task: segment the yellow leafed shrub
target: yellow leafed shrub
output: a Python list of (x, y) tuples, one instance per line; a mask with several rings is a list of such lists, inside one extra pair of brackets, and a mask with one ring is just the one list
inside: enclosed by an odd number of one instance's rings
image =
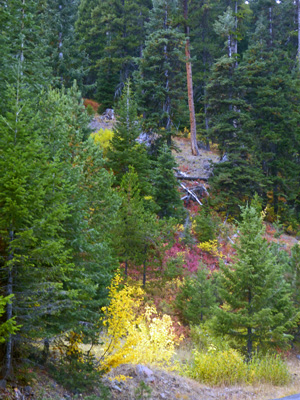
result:
[(231, 385), (244, 383), (249, 384), (270, 383), (274, 385), (285, 385), (290, 381), (291, 377), (286, 363), (278, 356), (268, 354), (262, 357), (255, 356), (249, 363), (246, 363), (241, 353), (233, 349), (221, 350), (211, 347), (208, 352), (202, 352), (194, 351), (192, 363), (183, 369), (183, 373), (196, 380), (202, 383), (206, 383), (212, 385)]
[(195, 351), (193, 363), (188, 372), (189, 376), (196, 380), (204, 383), (208, 383), (212, 385), (232, 385), (243, 381), (247, 371), (247, 367), (240, 353), (232, 349), (221, 351), (214, 351), (206, 353)]
[(159, 365), (163, 364), (168, 365), (175, 352), (176, 338), (172, 328), (172, 321), (169, 315), (158, 316), (154, 306), (146, 308), (144, 313), (139, 313), (138, 309), (141, 305), (143, 299), (144, 293), (140, 287), (132, 287), (126, 284), (120, 290), (120, 285), (122, 280), (119, 274), (114, 279), (109, 289), (110, 306), (103, 308), (104, 314), (103, 322), (107, 329), (106, 335), (103, 339), (104, 344), (103, 348), (102, 363), (101, 369), (107, 371), (121, 364), (128, 363), (147, 363)]
[(113, 137), (114, 134), (112, 130), (106, 129), (100, 129), (99, 131), (91, 134), (95, 144), (100, 146), (103, 151), (104, 156), (105, 155), (110, 145), (110, 142)]
[(222, 253), (218, 251), (218, 241), (216, 240), (210, 240), (208, 241), (202, 242), (197, 245), (197, 247), (201, 249), (201, 250), (212, 254), (217, 257), (221, 257), (220, 258), (224, 257)]

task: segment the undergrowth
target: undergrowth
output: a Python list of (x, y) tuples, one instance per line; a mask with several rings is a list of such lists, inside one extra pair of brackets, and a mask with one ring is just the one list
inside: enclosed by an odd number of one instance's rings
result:
[(227, 386), (239, 384), (248, 384), (255, 385), (263, 383), (267, 383), (278, 386), (288, 384), (291, 378), (287, 365), (281, 357), (277, 355), (269, 354), (262, 356), (256, 355), (248, 364), (242, 354), (238, 351), (233, 349), (223, 350), (217, 350), (213, 348), (209, 351), (205, 352), (193, 351), (190, 363), (181, 367), (181, 373), (201, 383), (219, 386)]

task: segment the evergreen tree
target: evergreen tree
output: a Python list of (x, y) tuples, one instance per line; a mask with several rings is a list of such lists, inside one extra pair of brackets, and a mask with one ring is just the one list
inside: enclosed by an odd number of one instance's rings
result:
[(129, 171), (129, 167), (132, 166), (137, 174), (138, 174), (140, 187), (143, 194), (150, 195), (152, 190), (149, 180), (149, 175), (150, 165), (145, 145), (138, 142), (137, 139), (141, 132), (141, 130), (137, 115), (137, 108), (131, 90), (129, 82), (128, 82), (125, 88), (117, 110), (116, 109), (117, 121), (114, 127), (114, 135), (111, 141), (111, 145), (107, 153), (108, 160), (107, 164), (114, 172), (116, 180), (116, 184), (120, 184), (123, 176)]
[[(0, 323), (0, 344), (4, 343), (10, 335), (15, 334), (19, 327), (17, 326), (16, 325), (15, 319), (14, 317)], [(5, 309), (8, 303), (11, 302), (11, 297), (13, 296), (8, 296), (4, 297), (0, 295), (0, 318), (5, 313)]]
[[(8, 304), (6, 310), (6, 321), (15, 316), (17, 323), (22, 325), (21, 334), (28, 336), (37, 335), (43, 338), (44, 328), (40, 321), (44, 315), (58, 315), (72, 304), (71, 298), (76, 292), (70, 293), (64, 286), (63, 281), (68, 279), (73, 268), (69, 252), (66, 247), (65, 239), (62, 237), (63, 223), (70, 209), (67, 200), (62, 172), (58, 160), (49, 160), (49, 154), (43, 143), (42, 139), (35, 130), (36, 120), (35, 103), (31, 103), (25, 90), (19, 85), (16, 89), (12, 87), (7, 95), (10, 101), (6, 106), (9, 112), (0, 118), (0, 172), (0, 236), (4, 246), (1, 256), (1, 280), (8, 296), (14, 294), (13, 302)], [(4, 370), (4, 375), (8, 376), (11, 372), (12, 354), (12, 335), (7, 342)], [(17, 82), (21, 83), (21, 74)]]
[(213, 200), (220, 209), (228, 210), (231, 214), (239, 214), (239, 206), (241, 202), (250, 200), (255, 192), (262, 194), (264, 188), (265, 182), (263, 174), (260, 169), (258, 155), (254, 152), (255, 145), (252, 133), (254, 122), (250, 117), (249, 113), (250, 109), (249, 105), (245, 100), (245, 93), (247, 89), (247, 82), (240, 72), (240, 66), (236, 68), (235, 61), (231, 58), (226, 56), (219, 59), (213, 66), (210, 79), (206, 88), (207, 92), (207, 102), (208, 106), (207, 113), (210, 118), (210, 136), (212, 140), (218, 143), (221, 162), (214, 167), (214, 173), (211, 179), (211, 183), (213, 190)]
[(242, 209), (242, 220), (239, 224), (239, 243), (235, 245), (236, 253), (236, 261), (232, 266), (223, 264), (220, 265), (221, 272), (219, 278), (219, 294), (223, 304), (215, 310), (213, 325), (214, 332), (219, 335), (228, 335), (233, 341), (234, 345), (245, 351), (250, 359), (256, 350), (272, 346), (284, 346), (292, 337), (288, 332), (290, 328), (294, 326), (299, 318), (291, 300), (291, 290), (284, 278), (282, 267), (276, 261), (270, 250), (267, 242), (263, 237), (265, 229), (262, 219), (254, 206), (248, 206)]
[(32, 0), (25, 0), (21, 2), (17, 0), (5, 1), (0, 2), (1, 8), (1, 18), (3, 23), (0, 28), (2, 32), (0, 42), (1, 49), (0, 66), (0, 89), (1, 93), (0, 106), (0, 112), (4, 113), (7, 111), (6, 104), (10, 101), (5, 97), (7, 93), (6, 88), (7, 84), (13, 85), (17, 87), (17, 81), (21, 75), (23, 85), (27, 85), (27, 89), (33, 95), (38, 94), (42, 87), (47, 86), (51, 81), (51, 71), (47, 64), (48, 60), (46, 54), (47, 47), (43, 33), (42, 15), (45, 9), (43, 0), (34, 1)]
[(93, 28), (92, 13), (97, 4), (96, 0), (81, 0), (78, 6), (78, 12), (77, 19), (75, 23), (75, 31), (78, 36), (78, 48), (80, 52), (85, 52), (88, 57), (88, 72), (84, 79), (85, 87), (87, 94), (91, 97), (95, 97), (96, 84), (98, 71), (97, 61), (101, 55), (102, 49), (103, 49), (102, 44), (103, 38)]
[(181, 312), (186, 322), (192, 324), (199, 325), (199, 322), (203, 322), (207, 317), (211, 315), (212, 308), (215, 304), (216, 300), (214, 293), (211, 279), (208, 279), (208, 272), (204, 269), (199, 269), (195, 276), (185, 278), (180, 292), (176, 297), (176, 305)]
[(154, 195), (155, 201), (159, 208), (158, 215), (161, 217), (172, 217), (180, 219), (184, 216), (183, 204), (180, 198), (180, 194), (178, 190), (178, 184), (174, 174), (174, 169), (176, 165), (174, 158), (169, 148), (165, 144), (159, 151), (157, 161), (153, 162), (154, 166), (153, 175)]
[(258, 23), (256, 34), (260, 41), (253, 44), (245, 54), (241, 68), (247, 82), (247, 90), (244, 97), (251, 107), (250, 112), (251, 119), (254, 123), (251, 130), (254, 141), (254, 147), (253, 151), (258, 157), (261, 170), (267, 178), (269, 182), (267, 189), (273, 193), (273, 206), (276, 214), (284, 209), (286, 202), (293, 207), (296, 199), (299, 195), (299, 179), (300, 167), (297, 154), (300, 147), (300, 136), (297, 121), (299, 117), (298, 105), (299, 93), (299, 78), (292, 73), (293, 62), (289, 61), (286, 53), (269, 47), (263, 39), (266, 33), (262, 25)]
[(181, 124), (187, 120), (187, 114), (188, 110), (187, 106), (186, 83), (184, 73), (185, 61), (186, 61), (184, 52), (185, 36), (174, 27), (175, 23), (175, 17), (178, 13), (174, 0), (158, 0), (153, 3), (153, 8), (150, 14), (150, 20), (147, 26), (148, 30), (148, 34), (142, 57), (139, 61), (139, 70), (135, 76), (138, 92), (139, 107), (143, 114), (143, 129), (147, 132), (159, 134), (170, 146), (172, 133)]
[(75, 25), (77, 14), (79, 0), (47, 0), (47, 9), (44, 15), (45, 20), (44, 23), (46, 27), (45, 33), (48, 43), (48, 49), (49, 61), (52, 68), (52, 73), (56, 80), (56, 85), (70, 87), (75, 79), (82, 88), (82, 81), (87, 69), (87, 59), (84, 51), (78, 51), (80, 44), (78, 37), (75, 32)]
[[(71, 279), (65, 284), (68, 289), (77, 292), (77, 306), (70, 312), (65, 312), (63, 321), (47, 317), (44, 322), (48, 327), (49, 337), (58, 331), (72, 329), (81, 331), (88, 335), (96, 336), (96, 328), (99, 318), (99, 309), (104, 305), (106, 298), (106, 288), (109, 284), (113, 271), (116, 266), (116, 259), (113, 255), (112, 244), (112, 230), (114, 226), (119, 204), (117, 196), (112, 189), (112, 176), (106, 171), (101, 151), (94, 143), (92, 139), (84, 140), (88, 132), (89, 117), (85, 112), (77, 87), (73, 85), (71, 89), (52, 90), (42, 96), (39, 115), (39, 126), (37, 130), (45, 140), (45, 144), (49, 149), (50, 155), (60, 161), (65, 181), (65, 194), (72, 205), (72, 210), (67, 216), (63, 224), (64, 228), (63, 235), (75, 266)], [(81, 321), (81, 325), (73, 327), (76, 321)]]
[[(138, 266), (142, 264), (146, 265), (150, 248), (154, 242), (158, 232), (155, 214), (148, 210), (149, 207), (145, 207), (145, 202), (150, 201), (142, 198), (139, 186), (139, 179), (132, 166), (130, 166), (128, 172), (123, 176), (119, 192), (121, 199), (118, 224), (116, 226), (116, 233), (114, 243), (120, 261), (125, 263), (125, 275), (127, 276), (128, 264)], [(144, 272), (144, 284), (147, 275)]]
[(112, 107), (114, 103), (114, 98), (119, 96), (127, 79), (129, 79), (135, 67), (134, 59), (140, 55), (144, 41), (145, 34), (144, 23), (147, 18), (151, 2), (138, 0), (123, 1), (117, 0), (110, 1), (106, 0), (99, 0), (95, 2), (87, 1), (83, 2), (79, 9), (79, 16), (77, 24), (77, 28), (82, 38), (87, 44), (88, 52), (91, 62), (91, 72), (93, 79), (97, 81), (97, 88), (94, 95), (101, 104), (102, 109)]

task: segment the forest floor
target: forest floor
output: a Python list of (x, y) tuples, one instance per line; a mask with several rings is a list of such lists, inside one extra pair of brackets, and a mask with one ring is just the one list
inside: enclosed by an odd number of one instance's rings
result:
[[(109, 395), (108, 399), (115, 400), (219, 400), (269, 400), (276, 399), (295, 394), (300, 392), (300, 362), (295, 355), (289, 357), (288, 362), (289, 368), (292, 374), (292, 383), (281, 387), (268, 384), (260, 384), (253, 386), (240, 385), (227, 387), (223, 386), (217, 387), (210, 387), (207, 385), (201, 384), (191, 379), (183, 377), (175, 373), (153, 367), (146, 367), (127, 364), (118, 367), (110, 371), (102, 380), (105, 385), (109, 388)], [(34, 378), (30, 383), (30, 395), (24, 395), (29, 387), (14, 389), (10, 392), (0, 392), (0, 400), (6, 400), (102, 400), (106, 399), (97, 388), (86, 394), (79, 394), (75, 395), (65, 389), (51, 378), (46, 372), (39, 371), (34, 374)], [(125, 381), (118, 382), (117, 377), (121, 375), (129, 378)]]
[[(151, 368), (153, 375), (150, 375), (152, 382), (146, 382), (146, 388), (141, 383), (141, 378), (136, 366), (128, 365), (122, 365), (109, 373), (109, 377), (112, 378), (117, 375), (124, 375), (132, 378), (124, 382), (118, 383), (114, 381), (105, 380), (109, 385), (113, 400), (132, 400), (136, 399), (161, 400), (173, 400), (177, 399), (186, 400), (264, 400), (269, 400), (286, 396), (293, 394), (300, 393), (300, 362), (296, 357), (292, 357), (288, 362), (293, 375), (293, 380), (289, 385), (282, 387), (276, 387), (271, 385), (263, 384), (252, 386), (210, 387), (196, 382), (196, 381), (162, 370)], [(146, 390), (149, 387), (148, 398)]]
[(175, 137), (174, 143), (176, 148), (173, 152), (176, 161), (181, 172), (183, 172), (189, 176), (193, 177), (208, 178), (211, 173), (213, 164), (219, 162), (219, 156), (216, 151), (209, 151), (200, 149), (199, 156), (193, 156), (191, 153), (191, 143), (189, 138), (181, 137)]

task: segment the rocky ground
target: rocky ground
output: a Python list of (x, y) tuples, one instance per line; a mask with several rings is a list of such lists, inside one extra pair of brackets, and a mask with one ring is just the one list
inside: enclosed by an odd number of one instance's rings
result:
[[(29, 385), (23, 387), (19, 386), (13, 387), (5, 390), (0, 388), (0, 400), (177, 400), (268, 400), (280, 398), (300, 392), (300, 362), (296, 357), (292, 357), (289, 361), (290, 367), (293, 371), (293, 381), (288, 386), (282, 387), (276, 387), (269, 385), (259, 385), (254, 387), (246, 386), (220, 387), (210, 387), (198, 383), (190, 379), (182, 377), (174, 373), (152, 367), (148, 367), (140, 365), (122, 365), (110, 371), (102, 380), (104, 384), (108, 387), (108, 397), (106, 397), (96, 388), (92, 392), (85, 394), (73, 394), (67, 391), (47, 375), (46, 371), (39, 370)], [(118, 381), (120, 376), (127, 377), (126, 381)]]
[[(222, 388), (212, 388), (199, 384), (194, 381), (166, 371), (139, 365), (122, 365), (109, 373), (104, 379), (105, 382), (110, 388), (113, 400), (133, 400), (137, 399), (160, 400), (176, 400), (174, 399), (189, 400), (244, 400), (256, 399), (258, 398), (251, 388), (250, 389), (238, 387)], [(125, 381), (118, 382), (116, 378), (120, 375), (124, 375), (130, 377)]]
[(212, 171), (213, 164), (219, 162), (220, 158), (216, 151), (209, 151), (201, 149), (199, 156), (192, 156), (191, 151), (190, 139), (182, 137), (179, 137), (174, 140), (177, 149), (172, 152), (178, 165), (180, 170), (185, 173), (189, 176), (196, 177), (202, 177), (207, 179), (210, 175)]

